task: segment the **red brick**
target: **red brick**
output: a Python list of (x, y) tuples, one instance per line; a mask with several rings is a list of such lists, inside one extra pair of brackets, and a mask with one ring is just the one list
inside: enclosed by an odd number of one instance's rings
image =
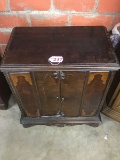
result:
[(98, 8), (99, 13), (100, 12), (107, 12), (116, 13), (120, 13), (120, 0), (100, 0)]
[(41, 0), (10, 0), (11, 11), (12, 10), (16, 11), (29, 10), (43, 10), (41, 11), (45, 10), (43, 11), (48, 10), (50, 9), (50, 4), (51, 6), (50, 0), (43, 0), (45, 1)]
[(120, 16), (116, 17), (115, 17), (112, 25), (112, 29), (117, 23), (120, 23)]
[(100, 15), (102, 16), (90, 15), (92, 16), (88, 15), (84, 16), (80, 15), (81, 16), (72, 16), (72, 25), (76, 26), (80, 26), (78, 25), (83, 26), (99, 26), (100, 25), (105, 26), (109, 29), (111, 22), (113, 18), (112, 16), (104, 16)]
[(1, 45), (1, 48), (3, 55), (6, 48), (6, 45)]
[(31, 19), (32, 26), (65, 26), (68, 22), (68, 17), (65, 15), (61, 15), (63, 16), (59, 15), (41, 15), (43, 16), (39, 15), (30, 15), (30, 19)]
[(70, 11), (85, 12), (88, 12), (93, 10), (94, 9), (95, 1), (96, 0), (54, 0), (54, 2), (55, 8), (60, 10), (67, 11), (65, 10)]
[(7, 6), (6, 8), (7, 3), (6, 5), (6, 0), (0, 0), (0, 11), (6, 11), (6, 10)]
[(21, 15), (15, 14), (17, 15), (5, 14), (1, 14), (0, 17), (0, 28), (11, 28), (17, 26), (28, 26), (28, 25), (25, 15)]
[(0, 32), (0, 44), (7, 44), (10, 36), (10, 33), (6, 33)]

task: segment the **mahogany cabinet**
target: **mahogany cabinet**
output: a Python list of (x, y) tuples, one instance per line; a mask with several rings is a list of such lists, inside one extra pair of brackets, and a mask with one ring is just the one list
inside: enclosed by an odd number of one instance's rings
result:
[[(110, 41), (108, 33), (105, 27), (101, 26), (97, 27), (18, 27), (14, 28), (8, 43), (2, 63), (1, 69), (5, 76), (15, 96), (22, 113), (21, 120), (21, 124), (25, 126), (43, 124), (49, 125), (80, 124), (87, 124), (95, 126), (98, 126), (101, 120), (100, 117), (100, 111), (104, 102), (107, 93), (115, 73), (115, 71), (119, 69), (119, 65)], [(49, 63), (49, 58), (56, 55), (55, 62), (59, 55), (64, 59), (61, 63)]]

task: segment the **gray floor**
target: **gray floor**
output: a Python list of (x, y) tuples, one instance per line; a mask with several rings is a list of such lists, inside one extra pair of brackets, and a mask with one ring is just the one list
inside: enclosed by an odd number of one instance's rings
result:
[(36, 126), (25, 129), (22, 126), (19, 122), (20, 116), (20, 112), (17, 105), (11, 96), (9, 107), (11, 107), (6, 111), (0, 111), (0, 160), (120, 160), (120, 124), (110, 119), (103, 115), (102, 114), (102, 119), (103, 123), (99, 127), (95, 128), (85, 125), (69, 126), (61, 127), (51, 126), (53, 127), (45, 126)]

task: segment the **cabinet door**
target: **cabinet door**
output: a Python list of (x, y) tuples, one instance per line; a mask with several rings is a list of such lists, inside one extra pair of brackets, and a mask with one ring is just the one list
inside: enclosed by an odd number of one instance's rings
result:
[(87, 83), (85, 88), (83, 97), (82, 102), (82, 109), (81, 116), (95, 116), (96, 113), (101, 101), (105, 87), (106, 87), (106, 83), (108, 78), (109, 73), (107, 72), (90, 72), (88, 76), (88, 78)]
[(84, 85), (86, 74), (85, 72), (65, 71), (67, 72), (63, 72), (62, 75), (64, 76), (61, 80), (61, 97), (62, 105), (61, 109), (65, 116), (69, 117), (73, 117), (80, 116), (80, 107), (82, 95)]
[(35, 91), (31, 77), (29, 73), (18, 73), (18, 74), (16, 73), (12, 74), (12, 73), (9, 75), (12, 81), (14, 87), (17, 93), (22, 104), (23, 109), (26, 115), (26, 116), (31, 117), (36, 117), (40, 116), (39, 104), (36, 102), (38, 102), (37, 99), (35, 92)]
[(41, 115), (44, 116), (53, 116), (57, 115), (57, 114), (60, 109), (60, 82), (57, 76), (57, 73), (55, 72), (49, 72), (45, 71), (43, 72), (35, 72), (34, 75), (37, 87), (40, 100), (41, 106)]

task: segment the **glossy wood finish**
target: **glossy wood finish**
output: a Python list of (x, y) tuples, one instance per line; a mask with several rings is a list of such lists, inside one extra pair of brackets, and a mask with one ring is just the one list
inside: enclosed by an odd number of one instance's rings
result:
[[(11, 36), (5, 52), (5, 56), (2, 63), (1, 69), (4, 73), (20, 107), (22, 113), (21, 122), (24, 126), (38, 124), (54, 125), (73, 124), (87, 124), (97, 126), (101, 121), (99, 114), (104, 101), (104, 100), (113, 78), (113, 73), (120, 67), (110, 41), (107, 31), (104, 27), (100, 26), (101, 27), (29, 27), (20, 27), (14, 29)], [(63, 56), (63, 62), (58, 65), (52, 65), (48, 62), (48, 58), (55, 55)]]
[(25, 111), (26, 116), (31, 117), (33, 117), (40, 116), (39, 105), (38, 105), (36, 97), (35, 92), (31, 78), (29, 73), (21, 73), (17, 74), (13, 73), (13, 75), (11, 72), (10, 77), (11, 79), (15, 89), (16, 89), (18, 93), (20, 98), (23, 105), (24, 113)]
[(90, 72), (88, 76), (88, 79), (87, 84), (85, 90), (84, 96), (82, 102), (82, 111), (81, 116), (95, 116), (101, 100), (102, 98), (103, 92), (106, 86), (106, 82), (108, 78), (109, 73), (107, 72)]
[[(102, 113), (115, 120), (119, 122), (120, 122), (120, 70), (118, 71), (117, 71), (115, 75), (112, 83), (106, 98), (106, 103), (105, 103), (103, 108)], [(117, 47), (116, 52), (119, 62), (120, 60), (120, 42), (119, 42)]]
[[(18, 27), (14, 28), (9, 41), (7, 47), (5, 51), (6, 56), (4, 58), (2, 64), (2, 68), (7, 67), (7, 70), (11, 70), (13, 66), (15, 71), (18, 67), (20, 71), (21, 66), (19, 65), (30, 67), (29, 71), (35, 68), (35, 69), (39, 66), (45, 66), (46, 69), (55, 68), (48, 62), (48, 58), (52, 56), (63, 56), (64, 60), (57, 68), (59, 68), (65, 65), (71, 68), (71, 65), (77, 66), (80, 68), (82, 67), (87, 68), (90, 64), (91, 68), (94, 67), (101, 67), (107, 69), (108, 66), (115, 70), (117, 69), (113, 68), (119, 66), (114, 52), (110, 40), (109, 35), (106, 28), (102, 26), (93, 26), (79, 27), (76, 26), (72, 27), (30, 27), (32, 28), (26, 27)], [(29, 56), (29, 58), (25, 58)]]
[(53, 125), (60, 126), (69, 125), (73, 125), (78, 124), (76, 125), (86, 124), (96, 127), (101, 123), (100, 117), (94, 116), (96, 117), (76, 117), (78, 118), (74, 117), (56, 117), (58, 118), (54, 117), (49, 117), (45, 118), (47, 117), (36, 118), (32, 119), (34, 118), (23, 117), (21, 120), (21, 122), (24, 126), (31, 125)]
[(71, 71), (67, 72), (68, 71), (64, 72), (62, 73), (64, 73), (64, 77), (61, 81), (61, 96), (62, 108), (62, 112), (63, 112), (65, 116), (70, 117), (76, 117), (80, 116), (80, 111), (82, 96), (84, 84), (86, 76), (86, 72), (69, 72)]
[(34, 75), (35, 79), (38, 92), (40, 98), (41, 110), (41, 115), (44, 116), (52, 116), (57, 115), (58, 110), (59, 112), (60, 106), (60, 84), (59, 79), (56, 79), (54, 73), (56, 72), (35, 72)]

